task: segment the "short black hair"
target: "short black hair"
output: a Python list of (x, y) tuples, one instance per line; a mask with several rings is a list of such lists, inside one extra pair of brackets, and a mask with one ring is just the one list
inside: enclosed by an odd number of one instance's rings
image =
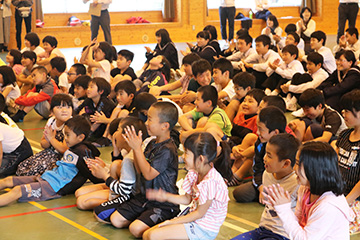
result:
[(1, 92), (0, 95), (0, 113), (4, 111), (6, 105), (6, 101), (5, 98)]
[(64, 58), (62, 57), (56, 56), (58, 57), (55, 57), (50, 60), (50, 64), (52, 68), (56, 69), (57, 71), (61, 73), (65, 72), (66, 68), (66, 62)]
[(238, 35), (238, 39), (241, 39), (245, 41), (247, 46), (249, 43), (252, 44), (253, 39), (249, 33), (246, 34), (242, 34)]
[(86, 68), (83, 64), (80, 63), (76, 63), (71, 66), (71, 67), (75, 69), (76, 75), (85, 75), (87, 73)]
[(220, 70), (223, 75), (227, 70), (229, 73), (229, 78), (231, 79), (233, 76), (233, 72), (234, 72), (232, 64), (228, 59), (224, 58), (218, 58), (213, 64), (213, 69), (215, 69), (215, 68)]
[(191, 64), (193, 74), (195, 77), (195, 78), (199, 75), (203, 74), (204, 72), (209, 71), (211, 72), (212, 70), (210, 63), (207, 60), (203, 59), (199, 59)]
[(270, 138), (268, 144), (270, 144), (276, 146), (276, 154), (278, 158), (280, 161), (288, 159), (291, 161), (291, 165), (293, 168), (296, 162), (296, 156), (299, 146), (300, 146), (300, 142), (297, 138), (292, 135), (288, 133), (281, 133), (276, 135), (275, 135)]
[(278, 27), (279, 25), (278, 21), (275, 15), (269, 15), (267, 19), (273, 22), (273, 27), (274, 29)]
[(137, 111), (146, 110), (148, 110), (152, 104), (156, 103), (157, 102), (157, 98), (151, 94), (146, 92), (142, 92), (137, 95), (134, 100), (134, 107), (135, 107)]
[(172, 42), (172, 41), (168, 32), (165, 28), (161, 28), (163, 29), (160, 29), (155, 32), (155, 36), (161, 37), (161, 41), (160, 44), (162, 47), (166, 45), (167, 43)]
[(291, 32), (296, 32), (297, 28), (295, 24), (293, 23), (291, 23), (287, 25), (284, 30), (287, 35)]
[(204, 27), (203, 30), (204, 31), (208, 31), (210, 34), (210, 40), (215, 40), (219, 37), (217, 35), (217, 31), (215, 27), (216, 26), (210, 25), (208, 25)]
[(104, 41), (103, 41), (99, 43), (99, 47), (98, 48), (102, 50), (105, 55), (105, 59), (109, 61), (111, 64), (114, 58), (114, 51), (111, 45), (108, 43)]
[(51, 46), (56, 48), (58, 44), (58, 43), (57, 39), (53, 36), (47, 35), (49, 36), (44, 37), (42, 41), (44, 43), (46, 42)]
[(261, 89), (254, 88), (252, 89), (251, 90), (247, 92), (246, 96), (250, 96), (254, 98), (257, 102), (257, 105), (259, 105), (262, 99), (266, 96), (265, 92)]
[(270, 47), (271, 43), (271, 41), (270, 37), (264, 34), (261, 35), (257, 37), (256, 37), (255, 41), (256, 43), (260, 42), (265, 46), (266, 46)]
[(279, 96), (269, 95), (271, 96), (266, 96), (261, 100), (266, 103), (267, 103), (267, 106), (273, 106), (278, 107), (284, 114), (286, 111), (286, 104), (283, 98)]
[(233, 78), (233, 82), (235, 86), (236, 85), (241, 87), (244, 89), (246, 89), (248, 87), (252, 88), (251, 89), (255, 88), (256, 80), (255, 76), (254, 75), (247, 72), (239, 72), (241, 73), (237, 73)]
[(88, 137), (91, 131), (91, 125), (89, 121), (86, 117), (81, 115), (77, 115), (72, 118), (68, 119), (65, 123), (65, 127), (66, 126), (78, 136), (82, 134), (84, 134), (85, 137), (84, 140)]
[(128, 95), (133, 94), (135, 97), (136, 91), (136, 87), (134, 83), (132, 81), (128, 80), (124, 80), (119, 82), (118, 82), (115, 87), (115, 92), (117, 93), (121, 90), (125, 91)]
[(14, 71), (11, 67), (7, 66), (0, 66), (0, 74), (2, 75), (3, 81), (2, 87), (4, 87), (10, 85), (16, 86), (16, 77), (14, 73)]
[(123, 49), (119, 51), (118, 54), (119, 55), (123, 56), (127, 61), (133, 61), (134, 55), (134, 53), (128, 50), (124, 49)]
[(20, 51), (16, 49), (11, 49), (9, 52), (9, 53), (14, 59), (13, 65), (14, 63), (14, 65), (17, 64), (21, 64), (21, 59), (22, 55)]
[(99, 92), (103, 91), (101, 95), (101, 97), (106, 97), (110, 94), (111, 90), (111, 86), (109, 82), (103, 78), (99, 77), (95, 77), (90, 80), (90, 82), (95, 83), (98, 89), (98, 93)]
[(42, 73), (45, 73), (46, 76), (48, 73), (47, 69), (43, 66), (37, 66), (33, 68), (32, 67), (31, 73), (32, 73), (36, 70), (37, 70)]
[(34, 46), (36, 47), (40, 45), (40, 40), (39, 36), (35, 33), (34, 32), (30, 32), (25, 35), (25, 40), (29, 41), (30, 45), (30, 46)]
[(124, 118), (116, 118), (112, 120), (109, 125), (109, 128), (108, 128), (110, 136), (113, 136), (114, 134), (118, 129), (118, 128), (120, 121)]
[(69, 94), (59, 93), (53, 96), (51, 100), (50, 109), (51, 111), (54, 107), (59, 106), (68, 106), (72, 108), (73, 108), (73, 104), (72, 99)]
[(122, 118), (120, 119), (117, 129), (118, 129), (119, 125), (123, 130), (122, 134), (123, 133), (125, 128), (133, 126), (135, 129), (135, 130), (137, 134), (140, 130), (142, 133), (142, 140), (145, 140), (148, 136), (148, 134), (147, 129), (145, 124), (140, 118), (132, 116), (128, 116), (124, 118)]
[(197, 33), (196, 38), (202, 38), (206, 40), (210, 40), (210, 35), (208, 31), (201, 31)]
[(83, 88), (85, 90), (87, 89), (90, 81), (91, 81), (91, 77), (87, 75), (82, 75), (78, 77), (77, 77), (74, 82), (74, 86), (79, 86)]
[(309, 182), (310, 188), (310, 193), (316, 195), (321, 195), (326, 192), (331, 191), (338, 196), (342, 194), (344, 189), (345, 185), (340, 172), (338, 164), (338, 156), (334, 149), (328, 143), (316, 141), (311, 141), (303, 144), (304, 145), (300, 148), (299, 161), (299, 167), (303, 166), (304, 172), (306, 177)]
[(295, 42), (298, 43), (300, 42), (300, 38), (298, 34), (295, 32), (290, 32), (286, 35), (290, 36), (289, 35), (293, 36)]
[(284, 114), (278, 107), (273, 106), (269, 106), (267, 107), (262, 109), (259, 114), (258, 116), (259, 122), (260, 122), (264, 123), (267, 128), (268, 128), (269, 132), (275, 131), (277, 129), (280, 133), (284, 133), (286, 128), (287, 122), (286, 118)]
[(356, 116), (356, 112), (359, 112), (360, 110), (360, 90), (358, 89), (356, 89), (343, 95), (340, 100), (340, 104), (342, 107), (342, 109), (347, 110), (353, 113), (354, 116)]
[(307, 61), (310, 62), (311, 62), (315, 64), (316, 65), (321, 64), (322, 67), (323, 65), (323, 63), (324, 59), (322, 55), (317, 52), (311, 52), (308, 54)]
[(175, 125), (178, 121), (178, 111), (176, 107), (173, 103), (169, 102), (157, 102), (153, 104), (150, 106), (158, 110), (158, 116), (160, 120), (161, 124), (162, 123), (166, 122), (169, 123), (169, 131), (172, 130)]
[(195, 53), (191, 53), (183, 57), (182, 62), (182, 64), (185, 64), (192, 65), (192, 63), (200, 59), (201, 59), (199, 55)]
[(323, 41), (322, 45), (325, 46), (326, 41), (326, 37), (327, 38), (325, 33), (322, 31), (316, 31), (312, 33), (310, 37), (310, 38), (314, 38), (318, 40), (320, 42), (322, 39)]
[(298, 103), (302, 108), (305, 107), (312, 107), (316, 108), (319, 104), (322, 104), (322, 108), (326, 107), (325, 106), (325, 99), (323, 94), (320, 90), (311, 88), (306, 90), (300, 95)]
[(24, 51), (21, 56), (22, 58), (26, 59), (30, 59), (33, 63), (34, 64), (35, 64), (37, 60), (37, 56), (35, 52), (31, 51)]
[(201, 86), (198, 90), (197, 92), (200, 93), (202, 93), (202, 100), (205, 102), (210, 100), (212, 104), (213, 107), (216, 107), (217, 105), (218, 97), (218, 93), (215, 87), (210, 85), (206, 85), (208, 86)]
[(356, 38), (357, 39), (358, 39), (358, 35), (359, 35), (357, 28), (353, 27), (349, 27), (345, 32), (349, 33), (351, 36), (355, 34)]
[(286, 46), (282, 49), (282, 53), (284, 53), (288, 52), (291, 56), (295, 55), (296, 56), (295, 59), (299, 58), (298, 57), (298, 53), (299, 53), (298, 49), (295, 45), (291, 44)]

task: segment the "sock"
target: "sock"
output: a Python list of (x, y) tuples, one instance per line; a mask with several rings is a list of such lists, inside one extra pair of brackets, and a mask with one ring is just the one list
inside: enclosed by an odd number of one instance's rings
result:
[(23, 121), (23, 119), (27, 113), (26, 112), (22, 110), (18, 110), (18, 111), (12, 118), (13, 121), (16, 122)]
[(229, 186), (237, 186), (241, 184), (242, 180), (237, 177), (236, 174), (233, 174), (232, 178), (231, 179), (227, 184)]

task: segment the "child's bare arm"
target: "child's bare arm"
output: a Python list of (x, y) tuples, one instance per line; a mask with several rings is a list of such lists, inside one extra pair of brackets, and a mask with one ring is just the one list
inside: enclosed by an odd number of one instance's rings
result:
[(227, 107), (226, 106), (225, 112), (229, 118), (231, 122), (233, 121), (234, 117), (235, 117), (240, 105), (240, 101), (239, 101), (235, 99), (233, 100), (231, 100)]
[(168, 202), (176, 204), (180, 204), (187, 205), (191, 203), (191, 197), (189, 194), (181, 195), (169, 193), (161, 189), (149, 189), (148, 191), (147, 189), (146, 195), (147, 199), (151, 200), (155, 200), (159, 202)]
[(360, 181), (357, 182), (357, 183), (346, 197), (346, 201), (347, 199), (348, 204), (350, 204), (357, 199), (360, 195)]
[(193, 129), (189, 122), (189, 120), (193, 119), (191, 112), (187, 112), (189, 113), (184, 114), (181, 116), (180, 116), (178, 121), (180, 125), (183, 129), (183, 130), (188, 131)]
[[(65, 141), (61, 142), (59, 141), (55, 138), (56, 132), (55, 130), (48, 126), (46, 126), (44, 130), (43, 136), (47, 142), (48, 144), (48, 147), (53, 146), (58, 152), (63, 153), (65, 152), (68, 148)], [(43, 145), (47, 145), (44, 141), (45, 144)]]
[(3, 154), (2, 141), (0, 141), (0, 167), (2, 163)]
[(329, 141), (331, 138), (333, 134), (332, 133), (328, 131), (324, 131), (322, 136), (314, 139), (310, 141), (318, 141), (325, 142), (329, 142)]

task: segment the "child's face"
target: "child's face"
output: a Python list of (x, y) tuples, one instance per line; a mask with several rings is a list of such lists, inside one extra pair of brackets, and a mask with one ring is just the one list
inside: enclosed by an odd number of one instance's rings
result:
[(244, 100), (241, 104), (241, 106), (240, 106), (242, 111), (245, 115), (254, 114), (256, 114), (258, 110), (258, 102), (251, 96), (247, 95)]
[(238, 39), (237, 42), (237, 49), (241, 52), (245, 52), (249, 49), (251, 45), (250, 43), (248, 44), (245, 43), (247, 42), (243, 39)]
[(88, 96), (87, 95), (87, 90), (82, 87), (79, 85), (75, 85), (74, 90), (74, 95), (76, 98), (80, 98)]
[(198, 37), (197, 40), (197, 44), (199, 47), (203, 47), (207, 45), (209, 41), (210, 40), (203, 39), (205, 38)]
[(270, 138), (274, 135), (275, 135), (275, 131), (269, 132), (269, 130), (264, 123), (259, 121), (259, 118), (257, 118), (257, 134), (259, 138), (259, 140), (263, 143), (268, 142)]
[(119, 125), (118, 129), (117, 130), (114, 134), (115, 143), (116, 147), (120, 150), (128, 148), (128, 145), (123, 136), (123, 128)]
[[(299, 166), (298, 164), (298, 160), (294, 167), (295, 172), (297, 176), (297, 180), (299, 185), (307, 186), (309, 187), (310, 185), (308, 180), (305, 174), (305, 173), (303, 165)], [(300, 151), (298, 151), (296, 160), (297, 159), (300, 159), (297, 157), (300, 155)]]
[(155, 36), (156, 38), (157, 43), (160, 44), (161, 42), (161, 36)]
[(285, 63), (285, 64), (289, 64), (290, 63), (295, 59), (296, 55), (292, 55), (288, 52), (284, 52), (283, 54), (282, 52), (282, 58)]
[(3, 83), (4, 83), (2, 74), (0, 74), (0, 84), (3, 85)]
[(159, 55), (155, 57), (150, 60), (149, 63), (150, 64), (153, 66), (160, 68), (162, 67), (163, 57), (160, 55)]
[(258, 108), (258, 113), (257, 111), (258, 115), (262, 109), (267, 107), (268, 105), (268, 103), (263, 100), (261, 100), (261, 101)]
[(36, 70), (32, 72), (31, 75), (33, 79), (34, 84), (37, 85), (41, 84), (45, 82), (47, 78), (45, 73), (40, 72), (39, 70)]
[(274, 22), (269, 19), (268, 18), (266, 22), (268, 27), (272, 28), (274, 26)]
[(308, 106), (303, 107), (304, 114), (308, 117), (308, 118), (313, 119), (317, 118), (322, 112), (321, 104), (319, 104), (316, 108), (312, 107), (308, 107)]
[(33, 61), (31, 59), (27, 58), (22, 58), (21, 60), (21, 64), (25, 67), (33, 65)]
[(311, 38), (310, 41), (310, 45), (311, 49), (316, 49), (316, 50), (321, 48), (322, 46), (322, 41), (323, 40), (319, 41), (315, 38)]
[(52, 47), (49, 43), (45, 42), (43, 43), (43, 47), (45, 51), (45, 52), (49, 53), (56, 47)]
[(307, 64), (306, 65), (309, 73), (312, 74), (316, 72), (321, 68), (321, 64), (315, 65), (316, 64), (310, 61), (307, 61)]
[(66, 126), (64, 128), (64, 133), (65, 141), (68, 147), (70, 147), (74, 146), (79, 143), (82, 142), (83, 138), (81, 133), (79, 136), (77, 135), (70, 129)]
[(345, 71), (351, 68), (352, 64), (352, 62), (347, 60), (344, 56), (343, 54), (339, 59), (336, 59), (337, 69), (340, 71)]
[(268, 51), (268, 47), (267, 45), (265, 46), (264, 47), (263, 42), (256, 42), (256, 50), (259, 55), (263, 55), (267, 53)]
[(94, 52), (94, 60), (96, 61), (100, 61), (105, 59), (105, 54), (98, 46)]
[(128, 93), (127, 92), (123, 90), (119, 90), (117, 93), (116, 97), (119, 105), (126, 105), (131, 104), (133, 98), (133, 94), (128, 95)]
[(129, 66), (131, 62), (132, 61), (127, 61), (127, 59), (123, 56), (119, 54), (118, 56), (117, 63), (117, 67), (122, 70), (127, 69)]
[(183, 64), (183, 68), (186, 75), (188, 76), (192, 76), (193, 75), (192, 70), (192, 68), (190, 64)]
[(52, 113), (54, 116), (56, 120), (61, 120), (59, 121), (64, 122), (68, 120), (72, 115), (72, 111), (73, 111), (72, 107), (68, 106), (69, 105), (64, 105), (65, 104), (61, 103), (63, 105), (58, 106), (56, 106), (52, 109)]
[(73, 67), (71, 67), (68, 72), (67, 74), (68, 80), (69, 83), (73, 83), (77, 77), (78, 77), (76, 73), (76, 69)]
[(277, 173), (282, 170), (282, 169), (284, 165), (284, 161), (280, 161), (277, 155), (278, 147), (275, 145), (268, 143), (266, 146), (266, 151), (263, 161), (264, 159), (264, 164), (265, 168), (268, 173)]
[(236, 95), (237, 98), (240, 99), (241, 99), (246, 96), (246, 95), (248, 91), (246, 90), (242, 87), (238, 85), (235, 85), (234, 83), (234, 88)]
[(347, 110), (343, 109), (345, 110), (342, 110), (342, 114), (344, 118), (346, 124), (348, 128), (354, 127), (358, 125), (359, 125), (360, 119), (360, 110), (359, 112), (355, 112), (355, 116), (352, 111)]
[(187, 170), (194, 170), (195, 168), (194, 159), (194, 155), (191, 151), (186, 149), (184, 158), (185, 168)]
[(148, 117), (146, 122), (145, 123), (145, 124), (147, 128), (148, 134), (152, 136), (156, 136), (160, 135), (160, 131), (162, 128), (162, 124), (164, 123), (160, 123), (159, 112), (156, 108), (152, 107), (150, 107), (147, 115)]
[(10, 52), (8, 52), (8, 54), (6, 56), (6, 62), (11, 63), (15, 62), (14, 61), (14, 58), (11, 54), (10, 56)]
[(302, 15), (304, 20), (306, 21), (310, 18), (311, 14), (308, 10), (305, 10)]
[(295, 39), (293, 35), (287, 35), (285, 42), (286, 47), (288, 45), (294, 44), (293, 45), (297, 46), (299, 44), (295, 42)]
[(211, 80), (211, 74), (210, 70), (207, 70), (201, 74), (199, 74), (195, 77), (194, 75), (195, 80), (202, 86), (206, 86), (210, 84)]
[(355, 34), (351, 35), (347, 32), (345, 34), (346, 41), (350, 44), (354, 44), (359, 40), (357, 39)]
[(30, 42), (29, 41), (25, 39), (24, 42), (25, 47), (30, 48), (31, 46)]
[(213, 78), (215, 83), (217, 84), (221, 84), (225, 82), (230, 78), (226, 77), (226, 72), (222, 73), (220, 69), (214, 68), (213, 71)]
[(94, 98), (99, 97), (101, 95), (98, 91), (98, 87), (97, 86), (94, 82), (90, 82), (87, 90), (87, 97), (91, 99)]
[(202, 98), (202, 94), (201, 92), (197, 92), (196, 94), (196, 98), (195, 102), (196, 110), (199, 112), (207, 112), (207, 111), (209, 107), (208, 101), (204, 102), (204, 100)]

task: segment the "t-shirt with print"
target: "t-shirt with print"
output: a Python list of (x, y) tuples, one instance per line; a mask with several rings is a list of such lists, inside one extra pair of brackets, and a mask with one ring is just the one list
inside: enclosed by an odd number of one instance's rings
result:
[[(176, 146), (171, 138), (160, 143), (156, 143), (156, 139), (151, 140), (146, 147), (144, 153), (145, 158), (154, 169), (159, 172), (158, 176), (151, 180), (146, 180), (142, 174), (140, 180), (140, 195), (145, 196), (147, 189), (161, 189), (167, 192), (174, 194), (178, 194), (178, 189), (176, 185), (177, 178), (178, 174), (178, 159), (177, 150)], [(178, 207), (172, 203), (165, 202), (161, 203), (156, 201), (151, 201), (154, 206), (163, 206)]]
[(325, 106), (324, 110), (323, 115), (316, 118), (316, 121), (320, 124), (324, 131), (326, 131), (330, 132), (335, 136), (336, 136), (340, 133), (339, 129), (344, 130), (346, 127), (342, 118), (337, 111), (336, 111), (332, 109), (327, 106)]
[(128, 67), (122, 74), (121, 71), (119, 68), (115, 68), (111, 70), (110, 74), (113, 78), (117, 75), (119, 74), (124, 75), (122, 76), (128, 75), (132, 78), (130, 79), (133, 80), (137, 79), (137, 77), (133, 69), (134, 68)]
[(93, 68), (93, 77), (100, 77), (106, 79), (110, 84), (110, 77), (111, 65), (109, 61), (107, 60), (102, 60), (98, 62), (96, 63), (98, 63), (102, 66), (98, 68)]
[(225, 135), (230, 136), (231, 136), (231, 132), (232, 126), (231, 122), (224, 110), (218, 107), (215, 107), (209, 115), (205, 115), (204, 113), (200, 112), (197, 111), (196, 108), (191, 111), (191, 114), (194, 121), (196, 121), (205, 116), (206, 117), (208, 117), (208, 122), (212, 122), (218, 125), (224, 133)]
[[(290, 193), (291, 201), (291, 207), (294, 212), (296, 206), (297, 200), (297, 191), (299, 186), (297, 181), (297, 177), (294, 171), (278, 181), (271, 173), (264, 171), (263, 174), (263, 181), (262, 179), (263, 186), (269, 186), (275, 184), (280, 184), (284, 189)], [(289, 239), (289, 237), (283, 227), (283, 223), (277, 214), (274, 208), (266, 204), (264, 210), (262, 214), (259, 226), (267, 229), (275, 233), (283, 236)]]
[[(197, 92), (198, 88), (202, 87), (201, 86), (194, 78), (192, 78), (189, 83), (187, 90), (190, 91)], [(210, 86), (213, 82), (214, 84), (214, 81), (212, 77), (211, 79)]]
[(213, 232), (219, 232), (219, 230), (226, 217), (229, 198), (228, 193), (228, 189), (221, 174), (213, 167), (209, 171), (200, 183), (197, 183), (198, 179), (198, 174), (195, 170), (190, 170), (185, 177), (182, 187), (184, 191), (192, 197), (191, 209), (190, 210), (191, 212), (196, 210), (198, 206), (206, 203), (206, 201), (211, 200), (211, 204), (203, 217), (196, 220), (194, 222), (199, 225), (202, 229)]
[(360, 166), (359, 162), (360, 154), (360, 141), (351, 142), (349, 138), (354, 129), (347, 129), (341, 132), (337, 140), (336, 145), (339, 149), (338, 154), (338, 162), (341, 174), (346, 183), (344, 194), (346, 195), (350, 193), (350, 192), (360, 179)]

